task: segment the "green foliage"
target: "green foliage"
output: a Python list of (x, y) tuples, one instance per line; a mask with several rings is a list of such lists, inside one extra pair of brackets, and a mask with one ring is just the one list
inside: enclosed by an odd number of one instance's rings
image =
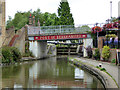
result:
[(29, 42), (26, 42), (25, 45), (25, 53), (21, 56), (26, 57), (30, 57), (28, 56), (34, 57), (33, 53), (30, 51), (29, 50)]
[(74, 25), (74, 20), (71, 13), (70, 14), (70, 10), (69, 3), (67, 2), (60, 2), (60, 5), (58, 9), (58, 18), (57, 15), (55, 13), (51, 13), (47, 12), (43, 13), (40, 11), (40, 9), (35, 10), (37, 11), (29, 12), (31, 11), (23, 12), (18, 11), (15, 15), (13, 20), (9, 15), (9, 19), (7, 21), (6, 28), (9, 29), (9, 28), (14, 26), (16, 31), (17, 30), (18, 30), (25, 26), (25, 24), (28, 24), (29, 22), (29, 18), (30, 12), (33, 17), (34, 15), (35, 17), (35, 23), (36, 27), (38, 24), (38, 20), (40, 21), (40, 25), (43, 26), (59, 25)]
[(71, 13), (70, 14), (70, 10), (69, 3), (67, 2), (60, 2), (60, 4), (58, 8), (58, 18), (56, 18), (56, 20), (60, 21), (55, 24), (57, 25), (74, 25), (74, 20)]
[(29, 52), (29, 42), (26, 42), (25, 45), (25, 53)]
[(117, 36), (114, 34), (110, 34), (106, 35), (106, 38), (111, 38), (111, 37), (115, 38)]
[(119, 20), (115, 17), (112, 17), (111, 20), (111, 22), (117, 22)]
[(42, 12), (41, 12), (39, 8), (37, 10), (32, 13), (31, 11), (31, 15), (34, 16), (35, 16), (35, 24), (37, 27), (38, 23), (38, 19), (40, 22), (40, 26), (43, 26), (44, 20), (43, 16), (44, 16)]
[(71, 40), (71, 43), (75, 43), (75, 40)]
[(110, 56), (110, 50), (109, 46), (104, 46), (103, 50), (102, 51), (102, 57), (105, 61), (109, 61), (108, 60)]
[(5, 46), (3, 47), (2, 48), (2, 57), (3, 55), (2, 59), (2, 63), (11, 63), (19, 61), (21, 58), (21, 54), (20, 52), (17, 48), (13, 47)]
[(98, 48), (96, 49), (95, 50), (95, 54), (92, 56), (97, 60), (101, 59), (100, 58), (100, 53)]
[(99, 68), (99, 66), (96, 66), (96, 68)]
[(14, 26), (12, 21), (12, 17), (10, 16), (8, 16), (9, 20), (8, 18), (7, 23), (6, 29), (8, 29), (12, 27), (13, 26)]
[(2, 63), (8, 63), (13, 62), (13, 56), (10, 48), (8, 47), (3, 47), (2, 50), (2, 57), (3, 55), (2, 59)]
[(116, 59), (112, 59), (111, 63), (115, 63), (116, 61)]
[(44, 22), (43, 26), (46, 26), (55, 25), (55, 20), (57, 16), (55, 13), (51, 14), (52, 13), (45, 12), (43, 16), (44, 20)]
[(106, 69), (104, 68), (100, 68), (101, 71), (106, 71)]
[(11, 47), (11, 49), (13, 56), (13, 60), (17, 62), (18, 61), (22, 58), (22, 56), (19, 50), (17, 50), (19, 49), (15, 47)]
[[(12, 19), (9, 15), (9, 20), (7, 20), (7, 24), (6, 27), (7, 29), (13, 26), (14, 26), (16, 30), (18, 30), (25, 26), (25, 24), (28, 24), (29, 22), (29, 16), (31, 12), (31, 14), (33, 16), (35, 16), (35, 24), (37, 27), (38, 23), (38, 19), (40, 21), (40, 25), (43, 26), (57, 25), (55, 23), (55, 21), (57, 17), (58, 16), (54, 13), (49, 13), (47, 12), (43, 13), (39, 10), (41, 9), (37, 9), (37, 10), (32, 12), (28, 11), (29, 12), (17, 12), (14, 17), (14, 19)], [(58, 22), (57, 20), (56, 23)]]
[(102, 68), (98, 66), (95, 67), (99, 69), (102, 71), (106, 71), (106, 69), (104, 68)]
[(29, 56), (34, 57), (33, 53), (30, 51), (27, 52), (22, 55), (24, 57), (31, 57)]
[(56, 47), (59, 47), (59, 44), (57, 44)]
[[(92, 29), (88, 26), (88, 25), (84, 25), (78, 28), (81, 28), (79, 29), (83, 31), (86, 30), (87, 30), (87, 31)], [(92, 31), (90, 31), (90, 32), (91, 32)]]
[(13, 20), (13, 24), (16, 30), (21, 29), (24, 25), (25, 27), (25, 25), (28, 21), (28, 17), (25, 16), (25, 14), (26, 13), (18, 12), (15, 14), (15, 18)]

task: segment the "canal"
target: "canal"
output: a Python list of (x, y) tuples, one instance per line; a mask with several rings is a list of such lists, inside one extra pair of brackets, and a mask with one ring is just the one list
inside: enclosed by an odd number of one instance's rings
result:
[(104, 88), (98, 79), (87, 72), (76, 67), (71, 65), (67, 60), (67, 58), (61, 58), (53, 57), (48, 59), (43, 60), (35, 61), (24, 62), (9, 66), (3, 67), (2, 68), (2, 87), (5, 88)]

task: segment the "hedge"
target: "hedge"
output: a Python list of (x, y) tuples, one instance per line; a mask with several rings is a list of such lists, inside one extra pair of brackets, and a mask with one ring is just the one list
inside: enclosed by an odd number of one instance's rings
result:
[(22, 56), (19, 50), (17, 49), (19, 48), (13, 47), (5, 46), (3, 47), (2, 48), (2, 63), (9, 63), (18, 62), (21, 58)]

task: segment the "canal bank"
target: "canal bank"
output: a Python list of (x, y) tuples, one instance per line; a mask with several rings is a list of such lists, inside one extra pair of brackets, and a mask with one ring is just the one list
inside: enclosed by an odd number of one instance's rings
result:
[[(88, 71), (89, 72), (93, 75), (97, 77), (101, 82), (104, 86), (106, 88), (118, 88), (118, 67), (105, 62), (97, 61), (91, 59), (81, 58), (73, 57), (69, 57), (69, 61), (75, 65), (83, 69)], [(105, 68), (106, 70), (110, 75), (109, 76), (106, 72), (102, 71), (96, 67), (100, 64), (102, 64), (102, 68)]]

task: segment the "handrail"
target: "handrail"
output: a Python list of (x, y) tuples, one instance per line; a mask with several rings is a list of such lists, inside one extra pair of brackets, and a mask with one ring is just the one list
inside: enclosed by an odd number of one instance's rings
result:
[[(7, 39), (8, 38), (9, 38), (12, 33), (16, 31), (12, 30), (10, 34), (6, 37), (5, 38), (3, 41), (2, 46), (3, 46)], [(10, 40), (8, 43), (9, 45)]]
[(74, 27), (74, 25), (60, 25), (58, 26), (45, 26), (37, 27), (31, 26), (33, 27), (28, 27), (28, 35), (33, 35), (46, 34), (55, 34), (58, 33), (56, 34), (65, 33), (83, 33), (91, 30), (91, 28), (87, 27)]

